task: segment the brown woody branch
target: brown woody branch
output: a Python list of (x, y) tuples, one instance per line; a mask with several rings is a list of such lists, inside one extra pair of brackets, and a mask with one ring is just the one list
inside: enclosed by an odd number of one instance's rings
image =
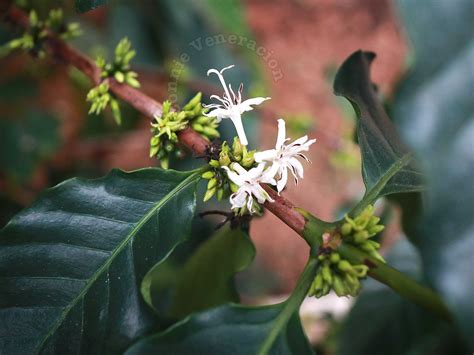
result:
[[(50, 53), (52, 57), (66, 64), (72, 65), (89, 77), (94, 85), (100, 84), (101, 79), (100, 74), (100, 70), (96, 65), (94, 61), (62, 40), (55, 34), (50, 32), (45, 40), (45, 49)], [(162, 105), (157, 101), (138, 90), (126, 85), (118, 83), (112, 78), (107, 78), (110, 90), (119, 98), (129, 104), (144, 115), (151, 118), (157, 115), (161, 115)], [(268, 186), (262, 186), (276, 202), (271, 203), (266, 202), (265, 207), (271, 212), (299, 234), (304, 230), (305, 220), (303, 216), (295, 210), (293, 204), (278, 194)], [(29, 22), (27, 14), (23, 11), (12, 5), (10, 0), (0, 0), (0, 14), (4, 21), (25, 29), (29, 28)], [(209, 143), (200, 135), (189, 127), (178, 133), (180, 143), (188, 148), (197, 156), (201, 156), (205, 154)]]

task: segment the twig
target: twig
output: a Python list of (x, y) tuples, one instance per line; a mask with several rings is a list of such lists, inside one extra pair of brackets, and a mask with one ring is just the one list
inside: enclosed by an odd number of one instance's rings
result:
[[(72, 65), (89, 77), (95, 86), (100, 82), (100, 70), (96, 65), (94, 61), (56, 36), (54, 33), (50, 32), (46, 38), (45, 45), (52, 56), (64, 63)], [(118, 83), (112, 78), (108, 79), (110, 89), (114, 94), (122, 100), (128, 103), (138, 111), (148, 117), (152, 118), (156, 115), (161, 115), (162, 105), (157, 101), (138, 90), (126, 85)], [(290, 227), (298, 233), (301, 234), (304, 228), (305, 220), (303, 216), (293, 209), (293, 205), (288, 201), (282, 197), (277, 195), (269, 186), (263, 186), (276, 202), (270, 203), (266, 202), (264, 206)], [(200, 156), (205, 155), (209, 142), (196, 132), (189, 127), (178, 133), (179, 142), (192, 151), (195, 156)], [(0, 14), (6, 21), (11, 23), (24, 29), (28, 29), (29, 23), (27, 14), (13, 5), (10, 0), (0, 0)]]

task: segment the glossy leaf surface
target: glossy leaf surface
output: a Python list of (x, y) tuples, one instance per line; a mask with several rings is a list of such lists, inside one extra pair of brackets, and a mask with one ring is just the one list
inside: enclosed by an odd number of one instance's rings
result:
[(93, 180), (72, 179), (44, 192), (36, 202), (13, 218), (0, 234), (0, 346), (1, 354), (60, 353), (116, 353), (122, 351), (137, 337), (147, 332), (154, 323), (153, 314), (140, 296), (140, 284), (147, 271), (164, 258), (186, 237), (195, 210), (195, 186), (200, 172), (182, 173), (157, 169), (144, 169), (130, 173), (114, 170), (104, 178)]

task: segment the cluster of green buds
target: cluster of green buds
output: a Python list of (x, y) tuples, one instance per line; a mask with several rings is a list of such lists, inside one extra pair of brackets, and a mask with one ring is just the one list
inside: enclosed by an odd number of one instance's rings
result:
[(373, 237), (384, 229), (383, 225), (379, 224), (380, 218), (374, 215), (375, 210), (373, 205), (368, 205), (359, 216), (352, 218), (346, 215), (345, 218), (345, 222), (341, 227), (340, 231), (345, 242), (349, 243), (366, 252), (379, 261), (386, 262), (378, 252), (380, 245), (379, 243), (370, 239)]
[(0, 48), (0, 56), (6, 55), (12, 51), (18, 49), (29, 51), (32, 55), (43, 58), (46, 54), (43, 48), (43, 42), (50, 32), (54, 33), (64, 40), (70, 39), (79, 36), (81, 33), (78, 23), (65, 23), (62, 9), (52, 9), (49, 13), (47, 19), (43, 21), (39, 20), (38, 16), (35, 10), (31, 10), (29, 14), (29, 26), (27, 31), (20, 37), (12, 40)]
[(136, 54), (135, 50), (132, 49), (131, 43), (127, 38), (123, 38), (118, 44), (115, 49), (115, 57), (112, 63), (107, 62), (104, 57), (100, 56), (96, 59), (96, 64), (101, 70), (101, 78), (108, 78), (113, 77), (117, 82), (126, 84), (135, 88), (139, 88), (140, 84), (137, 78), (138, 74), (130, 69), (130, 62)]
[(201, 102), (202, 95), (199, 91), (180, 111), (172, 111), (170, 101), (164, 101), (161, 116), (155, 116), (151, 124), (152, 137), (150, 141), (150, 157), (156, 156), (163, 168), (168, 168), (170, 155), (174, 153), (179, 157), (182, 153), (177, 145), (178, 141), (177, 133), (189, 126), (190, 126), (208, 140), (219, 137), (219, 132), (216, 130), (218, 125), (215, 117), (209, 117), (204, 115), (208, 110), (203, 108)]
[(151, 124), (152, 137), (150, 141), (150, 157), (156, 157), (160, 162), (161, 167), (165, 169), (169, 168), (169, 157), (174, 151), (178, 156), (182, 154), (177, 146), (178, 140), (177, 132), (186, 128), (188, 124), (188, 120), (184, 111), (176, 112), (171, 110), (171, 101), (164, 101), (162, 107), (162, 116), (155, 116)]
[[(219, 201), (224, 197), (228, 197), (232, 193), (238, 191), (238, 186), (228, 179), (226, 172), (222, 169), (223, 165), (232, 169), (232, 163), (237, 162), (244, 168), (249, 169), (255, 165), (254, 155), (255, 151), (248, 151), (246, 146), (242, 145), (238, 137), (235, 137), (231, 148), (227, 142), (223, 142), (221, 146), (216, 148), (212, 144), (211, 148), (209, 164), (209, 169), (201, 176), (208, 181), (207, 190), (204, 196), (204, 201), (207, 201), (215, 195)], [(238, 211), (238, 214), (244, 214), (246, 211)]]
[[(137, 88), (141, 86), (137, 79), (137, 73), (130, 70), (130, 66), (129, 63), (136, 53), (131, 47), (131, 43), (126, 37), (117, 44), (115, 51), (115, 58), (113, 63), (108, 63), (103, 57), (99, 57), (95, 60), (97, 65), (101, 70), (101, 76), (103, 79), (114, 78), (120, 83), (124, 83), (128, 85)], [(117, 124), (121, 125), (121, 113), (118, 101), (113, 94), (109, 92), (109, 86), (106, 80), (88, 92), (86, 100), (91, 103), (89, 114), (100, 114), (109, 104), (114, 118)]]
[(109, 86), (107, 82), (103, 82), (97, 86), (93, 88), (88, 92), (86, 100), (92, 103), (88, 114), (94, 114), (98, 115), (110, 104), (111, 111), (116, 122), (119, 126), (121, 123), (121, 113), (118, 101), (109, 91)]
[(331, 249), (323, 249), (318, 258), (320, 262), (318, 271), (308, 293), (309, 296), (314, 296), (319, 298), (329, 293), (332, 288), (339, 297), (346, 296), (356, 296), (361, 289), (360, 279), (365, 278), (368, 270), (367, 266), (362, 264), (358, 265), (352, 265), (349, 261), (344, 259), (336, 252)]
[(198, 92), (182, 109), (182, 111), (186, 112), (191, 128), (208, 140), (211, 140), (219, 137), (220, 135), (217, 129), (218, 125), (217, 119), (218, 118), (204, 115), (208, 112), (208, 109), (203, 107), (201, 101), (202, 97), (202, 93)]

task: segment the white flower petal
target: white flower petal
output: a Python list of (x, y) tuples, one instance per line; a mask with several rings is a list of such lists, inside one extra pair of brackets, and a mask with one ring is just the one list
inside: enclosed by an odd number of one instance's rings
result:
[(269, 183), (273, 185), (277, 184), (275, 183), (275, 177), (280, 169), (280, 164), (278, 161), (274, 161), (274, 162), (269, 168), (264, 171), (260, 180), (263, 183)]
[(238, 108), (240, 113), (242, 113), (253, 110), (253, 106), (252, 108), (251, 105), (258, 105), (267, 100), (271, 98), (269, 97), (258, 97), (254, 98), (248, 99), (240, 103), (241, 104), (236, 105)]
[[(295, 177), (296, 178), (303, 178), (304, 170), (302, 164), (297, 159), (293, 157), (294, 158), (290, 158), (289, 163), (295, 169), (291, 171)], [(296, 172), (296, 176), (295, 174)]]
[(262, 173), (266, 165), (265, 163), (261, 163), (256, 166), (258, 167), (253, 168), (248, 171), (248, 175), (250, 179), (254, 180), (258, 180), (262, 175)]
[(252, 196), (250, 196), (252, 195), (248, 196), (247, 203), (247, 207), (248, 211), (252, 214), (256, 212), (255, 211), (253, 207), (254, 201)]
[(220, 74), (222, 74), (224, 71), (232, 68), (236, 66), (232, 64), (232, 65), (227, 66), (220, 70)]
[(278, 150), (280, 150), (285, 142), (286, 134), (286, 130), (285, 121), (282, 119), (278, 119), (278, 130), (277, 139), (275, 147)]
[(229, 116), (233, 123), (235, 127), (241, 144), (244, 145), (248, 145), (248, 141), (245, 132), (240, 114), (233, 111), (231, 115)]
[(246, 202), (248, 196), (247, 192), (243, 189), (239, 189), (238, 191), (230, 196), (229, 200), (232, 206), (231, 207), (232, 209), (236, 208), (240, 208), (244, 206)]
[(280, 171), (281, 173), (280, 179), (277, 182), (277, 190), (279, 194), (282, 190), (283, 190), (286, 185), (288, 177), (287, 169), (285, 168), (284, 168)]
[(251, 186), (251, 191), (253, 196), (255, 196), (255, 197), (260, 204), (262, 204), (268, 199), (266, 198), (270, 198), (268, 194), (260, 185), (256, 184)]
[(216, 108), (207, 113), (204, 113), (205, 116), (210, 117), (216, 117), (219, 119), (223, 119), (230, 118), (232, 112), (229, 110), (221, 108)]
[(224, 169), (226, 171), (227, 175), (232, 182), (239, 186), (242, 186), (244, 183), (245, 185), (245, 179), (233, 171), (231, 171), (228, 167), (224, 166), (221, 168)]
[(288, 147), (292, 147), (296, 146), (303, 145), (308, 139), (307, 135), (304, 136), (296, 140), (290, 144), (289, 143)]
[(261, 152), (256, 152), (254, 155), (254, 157), (255, 161), (259, 163), (265, 161), (272, 161), (277, 158), (277, 150), (273, 149), (269, 150), (268, 150)]
[[(233, 164), (232, 162), (232, 169), (236, 171), (242, 179), (249, 180), (248, 175), (248, 174), (247, 170), (242, 167), (239, 163), (234, 162)], [(228, 170), (229, 170), (226, 166), (225, 168)]]

